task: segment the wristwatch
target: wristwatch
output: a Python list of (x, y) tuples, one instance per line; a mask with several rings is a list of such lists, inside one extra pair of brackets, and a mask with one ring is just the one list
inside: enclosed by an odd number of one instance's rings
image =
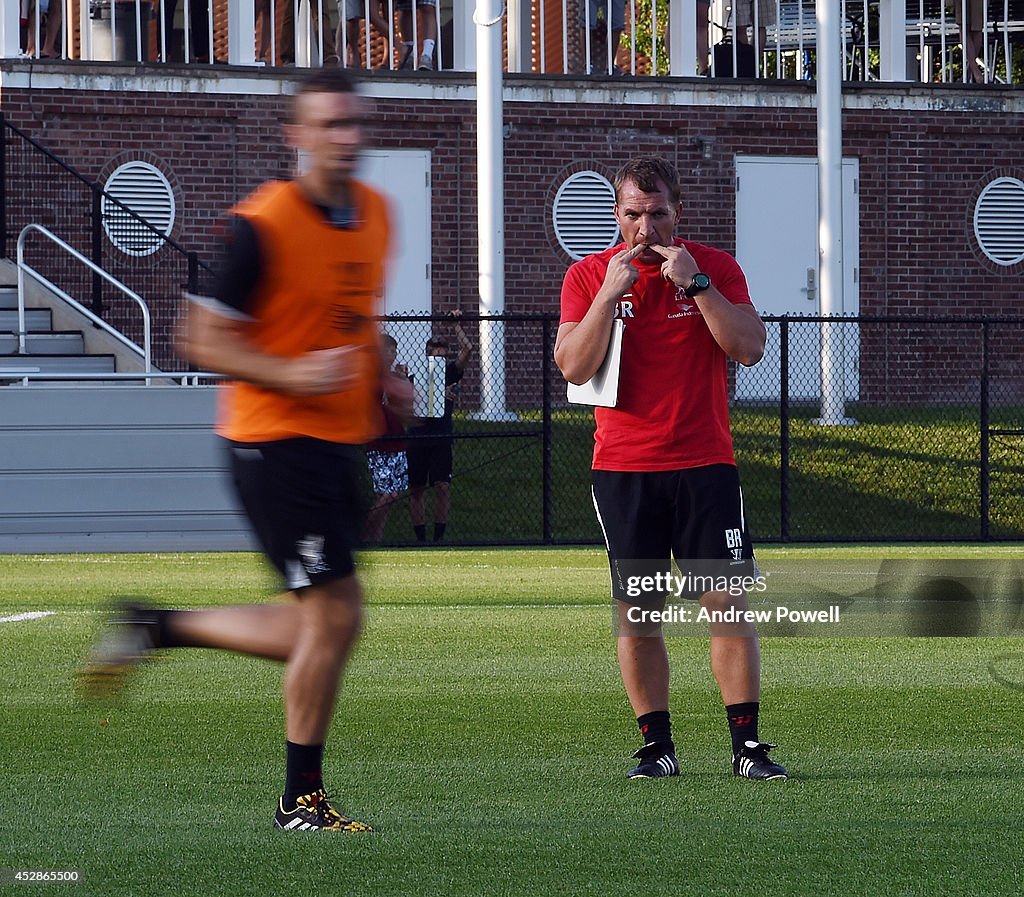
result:
[(710, 278), (707, 274), (698, 272), (694, 274), (689, 285), (684, 291), (684, 295), (691, 298), (701, 292), (705, 291), (711, 286), (711, 282)]

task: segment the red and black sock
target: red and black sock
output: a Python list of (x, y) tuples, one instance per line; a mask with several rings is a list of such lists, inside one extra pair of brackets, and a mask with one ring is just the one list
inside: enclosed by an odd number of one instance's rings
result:
[(671, 730), (670, 712), (666, 711), (652, 711), (637, 718), (637, 723), (645, 744), (666, 743), (673, 749)]
[(747, 741), (758, 742), (758, 722), (759, 702), (746, 702), (729, 705), (725, 707), (730, 729), (733, 754), (737, 754), (744, 746)]
[(286, 746), (286, 780), (284, 796), (282, 801), (285, 811), (294, 809), (297, 798), (323, 788), (322, 765), (324, 745), (302, 745), (287, 741)]

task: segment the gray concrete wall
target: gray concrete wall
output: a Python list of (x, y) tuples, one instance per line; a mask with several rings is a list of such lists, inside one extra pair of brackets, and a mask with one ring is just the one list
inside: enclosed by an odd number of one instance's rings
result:
[(226, 459), (212, 430), (216, 389), (211, 387), (135, 386), (38, 386), (0, 386), (0, 553), (115, 551), (230, 550), (254, 548), (245, 519), (237, 508), (225, 468)]

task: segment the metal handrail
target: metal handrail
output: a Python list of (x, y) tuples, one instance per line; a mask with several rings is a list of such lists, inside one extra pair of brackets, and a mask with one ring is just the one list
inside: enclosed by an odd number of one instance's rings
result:
[[(0, 367), (0, 381), (19, 381), (25, 386), (31, 381), (64, 382), (128, 382), (145, 380), (147, 386), (166, 383), (189, 388), (200, 388), (213, 387), (222, 382), (229, 380), (227, 376), (211, 372), (195, 371), (167, 371), (161, 370), (146, 372), (68, 372), (64, 373), (45, 371), (33, 367), (13, 368)], [(199, 381), (213, 381), (208, 384)]]
[[(167, 246), (187, 259), (190, 289), (194, 291), (199, 268), (210, 270), (209, 265), (202, 261), (196, 253), (187, 249), (144, 217), (77, 170), (27, 133), (4, 118), (0, 111), (0, 124), (13, 133), (56, 166), (95, 195), (99, 196), (103, 202), (113, 204), (118, 210)], [(0, 254), (6, 254), (6, 232), (4, 228), (0, 241)], [(92, 222), (96, 228), (100, 226), (100, 220)], [(0, 222), (0, 228), (4, 227), (5, 222)]]
[[(29, 275), (118, 341), (143, 358), (146, 374), (152, 373), (152, 355), (151, 351), (152, 331), (150, 312), (143, 298), (43, 226), (36, 224), (26, 225), (19, 235), (17, 247), (18, 289), (18, 354), (26, 355), (25, 273)], [(144, 344), (142, 348), (58, 287), (24, 261), (25, 242), (29, 232), (34, 230), (48, 238), (136, 302), (142, 311), (143, 321)]]

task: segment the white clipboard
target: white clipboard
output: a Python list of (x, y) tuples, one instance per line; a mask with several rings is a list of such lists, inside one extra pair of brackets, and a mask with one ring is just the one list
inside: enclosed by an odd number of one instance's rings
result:
[(417, 418), (443, 418), (445, 410), (446, 367), (446, 359), (436, 356), (427, 356), (419, 359), (411, 365), (414, 390), (412, 415)]
[(570, 403), (604, 407), (615, 407), (618, 395), (618, 388), (624, 326), (622, 319), (616, 318), (613, 322), (607, 351), (603, 362), (595, 374), (587, 381), (581, 384), (567, 384), (567, 399)]

